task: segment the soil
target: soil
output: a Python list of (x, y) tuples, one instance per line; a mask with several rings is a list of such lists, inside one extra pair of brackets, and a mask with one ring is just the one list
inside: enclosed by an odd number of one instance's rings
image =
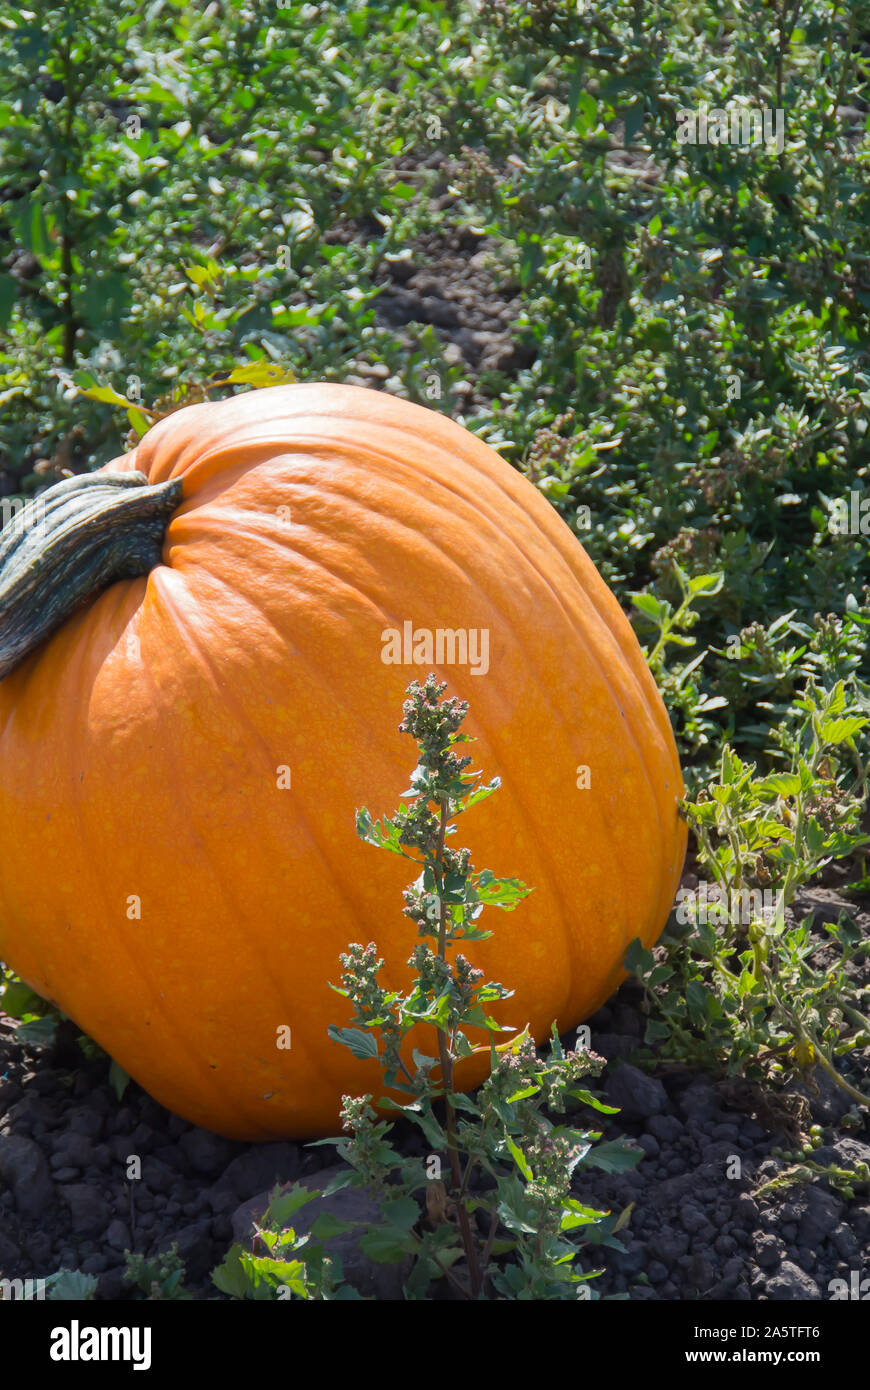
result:
[[(582, 1166), (575, 1176), (575, 1192), (586, 1203), (618, 1212), (631, 1207), (630, 1219), (620, 1235), (625, 1251), (598, 1249), (583, 1256), (587, 1267), (604, 1267), (596, 1286), (602, 1295), (627, 1294), (633, 1300), (817, 1300), (830, 1298), (839, 1278), (850, 1289), (870, 1272), (870, 1189), (858, 1184), (851, 1199), (824, 1179), (763, 1193), (758, 1190), (788, 1166), (771, 1151), (794, 1148), (812, 1122), (823, 1126), (823, 1145), (812, 1154), (813, 1162), (852, 1169), (870, 1161), (870, 1131), (842, 1090), (817, 1071), (815, 1088), (796, 1084), (786, 1092), (765, 1091), (737, 1078), (714, 1078), (677, 1064), (642, 1070), (633, 1063), (645, 1027), (642, 994), (631, 980), (591, 1021), (592, 1047), (609, 1061), (594, 1090), (621, 1112), (600, 1124), (607, 1138), (630, 1135), (645, 1155), (636, 1170), (615, 1176)], [(67, 1267), (97, 1276), (96, 1298), (109, 1301), (142, 1296), (125, 1278), (125, 1250), (152, 1255), (176, 1243), (186, 1266), (186, 1288), (199, 1298), (219, 1298), (209, 1276), (273, 1182), (307, 1179), (337, 1161), (333, 1150), (286, 1143), (243, 1145), (194, 1127), (159, 1106), (132, 1082), (120, 1102), (109, 1085), (107, 1061), (85, 1059), (71, 1024), (52, 1047), (31, 1051), (14, 1041), (11, 1021), (0, 1018), (0, 1279), (34, 1279)], [(830, 890), (808, 892), (802, 910), (813, 910), (823, 952), (823, 923), (844, 907), (866, 932), (870, 923)], [(870, 1090), (870, 1059), (852, 1058), (851, 1083)], [(423, 1140), (416, 1130), (397, 1127), (403, 1152), (423, 1154)], [(141, 1178), (127, 1180), (129, 1155), (142, 1158)], [(585, 1109), (575, 1122), (599, 1124), (595, 1113)]]
[[(381, 288), (373, 306), (377, 325), (391, 330), (404, 357), (425, 361), (429, 357), (438, 382), (438, 406), (458, 419), (491, 409), (493, 400), (518, 372), (533, 365), (537, 348), (517, 331), (516, 320), (523, 303), (520, 287), (504, 264), (496, 239), (460, 226), (434, 234), (420, 236), (401, 259), (383, 262), (375, 279)], [(346, 381), (377, 388), (386, 386), (390, 373), (386, 365), (358, 360), (350, 365)], [(429, 373), (421, 368), (419, 383), (422, 403), (436, 404), (428, 393)], [(361, 235), (364, 229), (353, 223), (333, 233), (346, 241)], [(434, 335), (435, 353), (426, 351), (426, 334)]]

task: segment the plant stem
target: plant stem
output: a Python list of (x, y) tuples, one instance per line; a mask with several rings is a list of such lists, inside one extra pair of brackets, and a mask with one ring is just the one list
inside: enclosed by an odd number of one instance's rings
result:
[(807, 1033), (796, 1020), (792, 1020), (794, 1031), (799, 1038), (810, 1045), (813, 1051), (815, 1061), (830, 1078), (859, 1104), (866, 1108), (870, 1108), (870, 1098), (858, 1090), (844, 1079), (829, 1060), (813, 1037)]
[[(444, 1090), (447, 1141), (452, 1181), (457, 1203), (457, 1215), (468, 1267), (473, 1299), (479, 1298), (481, 1290), (481, 1279), (476, 1247), (470, 1219), (463, 1197), (463, 1178), (456, 1131), (455, 1112), (450, 1099), (453, 1088), (453, 1064), (446, 1032), (441, 1028), (437, 1028), (438, 1044)], [(437, 886), (440, 891), (443, 887), (443, 856), (448, 820), (448, 801), (446, 797), (440, 803), (440, 825), (436, 860)], [(440, 912), (439, 919), (438, 958), (446, 961), (447, 909), (443, 899), (443, 892), (439, 891)]]

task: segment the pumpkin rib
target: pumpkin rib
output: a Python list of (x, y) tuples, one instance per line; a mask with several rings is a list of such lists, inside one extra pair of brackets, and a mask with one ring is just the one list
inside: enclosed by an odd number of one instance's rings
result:
[[(336, 867), (325, 853), (300, 804), (296, 803), (295, 807), (298, 818), (309, 832), (309, 838), (319, 857), (326, 867), (333, 889), (344, 902), (349, 919), (353, 920), (356, 914), (355, 906), (345, 891), (341, 873), (336, 871)], [(312, 1059), (313, 1066), (319, 1072), (321, 1079), (326, 1079), (332, 1087), (340, 1087), (341, 1081), (343, 1059), (339, 1050), (335, 1049), (324, 1057)], [(407, 981), (396, 979), (395, 966), (386, 960), (380, 975), (381, 983), (392, 989), (406, 987)], [(310, 668), (310, 663), (297, 653), (296, 658)], [(421, 1040), (411, 1037), (410, 1044), (420, 1046)], [(291, 1015), (293, 1011), (291, 1006), (281, 1017), (286, 1018), (288, 1011)], [(339, 972), (338, 956), (336, 956), (336, 976)], [(334, 1061), (335, 1066), (327, 1065)], [(276, 1134), (284, 1131), (274, 1130)]]
[[(198, 1072), (207, 1090), (214, 1086), (207, 1060), (199, 1054), (187, 1035), (182, 1021), (175, 1019), (162, 1002), (158, 982), (152, 978), (141, 957), (141, 950), (134, 950), (128, 935), (123, 932), (115, 938), (130, 961), (141, 981), (146, 987), (146, 995), (153, 1011), (162, 1018), (164, 1028), (175, 1040), (175, 1044), (188, 1058), (194, 1072)], [(77, 801), (76, 822), (83, 827), (87, 824), (84, 804), (81, 793), (82, 783), (72, 779)], [(128, 596), (123, 591), (128, 585), (118, 584), (115, 588), (115, 596), (118, 607), (122, 606)], [(87, 654), (86, 642), (79, 646), (79, 657), (82, 662)], [(141, 662), (141, 674), (150, 683), (147, 663)], [(107, 920), (113, 921), (116, 914), (107, 901)], [(86, 733), (86, 723), (81, 721), (80, 730)], [(80, 681), (74, 677), (73, 682), (74, 687), (80, 686)], [(107, 600), (113, 595), (111, 591), (105, 596)], [(134, 1068), (127, 1068), (132, 1076)], [(141, 611), (141, 601), (136, 611)], [(246, 1108), (242, 1102), (239, 1108)]]
[[(597, 573), (579, 543), (577, 547), (578, 560), (574, 567), (566, 561), (566, 566), (571, 574), (578, 580), (589, 601), (606, 627), (612, 634), (623, 657), (627, 656), (627, 643), (621, 640), (616, 630), (615, 613), (610, 621), (603, 610), (603, 605), (599, 604), (591, 591), (593, 578), (598, 579)], [(544, 539), (552, 546), (554, 539), (554, 531), (561, 530), (574, 539), (569, 529), (552, 511), (551, 507), (546, 515), (547, 527), (543, 523), (545, 513), (541, 512), (536, 516), (530, 510), (524, 514), (536, 522), (537, 528)], [(339, 448), (336, 444), (333, 435), (304, 435), (295, 430), (292, 442), (293, 452), (309, 452), (312, 443), (316, 443), (328, 452), (337, 453)], [(518, 516), (523, 514), (522, 506), (519, 500), (507, 490), (500, 480), (494, 478), (489, 471), (483, 469), (476, 457), (472, 462), (472, 467), (496, 487), (503, 497), (507, 497), (515, 508)], [(241, 445), (242, 441), (237, 441), (231, 437), (229, 441), (220, 445), (214, 450), (208, 452), (188, 467), (192, 469), (213, 461), (217, 454), (230, 454)], [(274, 447), (281, 452), (286, 452), (289, 440), (282, 441), (276, 437), (272, 439), (264, 438), (262, 434), (256, 433), (255, 436), (248, 435), (244, 441), (245, 447), (250, 447), (256, 442), (257, 449)], [(407, 473), (414, 475), (414, 470), (405, 463), (401, 455), (394, 455), (384, 448), (383, 443), (379, 442), (377, 447), (370, 446), (372, 453), (380, 463), (385, 457), (389, 457)], [(174, 477), (180, 476), (182, 463), (186, 462), (182, 453), (170, 475)], [(463, 443), (467, 444), (466, 436), (467, 432), (450, 420), (449, 425), (454, 426)], [(590, 572), (588, 577), (580, 572), (580, 555), (587, 562)], [(529, 484), (532, 493), (544, 508), (549, 506), (536, 490)], [(448, 484), (443, 477), (433, 478), (430, 473), (429, 480), (448, 488)], [(357, 440), (354, 445), (355, 452), (360, 452), (361, 446)], [(272, 428), (272, 420), (264, 423), (263, 428)], [(624, 617), (615, 598), (613, 601), (620, 615)], [(477, 452), (469, 447), (466, 451), (468, 455)], [(511, 474), (512, 479), (523, 477), (518, 474)], [(291, 388), (274, 388), (278, 390), (296, 390)], [(195, 443), (191, 441), (191, 448), (196, 448)], [(350, 388), (357, 390), (364, 390), (364, 388)], [(608, 595), (609, 591), (605, 591), (604, 598)], [(562, 548), (560, 544), (558, 548), (561, 554)], [(241, 396), (234, 400), (242, 400)], [(393, 426), (398, 430), (399, 426)], [(467, 439), (473, 439), (472, 435)]]
[[(531, 840), (536, 858), (543, 872), (536, 874), (534, 867), (527, 870), (520, 864), (491, 866), (497, 875), (507, 873), (518, 876), (533, 888), (537, 888), (539, 879), (548, 882), (554, 895), (562, 929), (563, 949), (567, 970), (567, 983), (559, 982), (563, 1001), (557, 1013), (562, 1016), (574, 997), (577, 963), (569, 941), (568, 924), (570, 917), (567, 898), (567, 887), (554, 886), (551, 851), (547, 839), (545, 822), (531, 815), (521, 791), (522, 781), (512, 776), (508, 779), (504, 777), (505, 759), (499, 752), (500, 741), (483, 719), (478, 708), (475, 712), (473, 699), (463, 689), (464, 682), (461, 678), (456, 684), (456, 689), (462, 699), (468, 700), (470, 708), (469, 722), (472, 728), (481, 730), (484, 736), (479, 740), (485, 747), (493, 766), (486, 769), (486, 777), (497, 775), (501, 778), (498, 814), (504, 816), (506, 822), (513, 824), (519, 821), (525, 828)], [(503, 924), (498, 924), (497, 929), (504, 930)], [(512, 816), (512, 806), (516, 808), (516, 814)], [(527, 1020), (522, 1020), (518, 1026), (523, 1026)]]
[[(167, 1031), (174, 1037), (179, 1048), (188, 1054), (195, 1070), (199, 1070), (207, 1084), (210, 1080), (209, 1070), (160, 1002), (160, 990), (141, 958), (141, 951), (134, 948), (128, 934), (121, 932), (115, 939), (119, 949), (142, 984), (156, 1014), (162, 1017)], [(95, 838), (87, 833), (88, 821), (82, 794), (83, 783), (72, 775), (72, 765), (69, 770), (69, 784), (77, 805), (76, 821), (82, 838), (92, 845)], [(97, 600), (107, 610), (113, 608), (122, 609), (128, 600), (131, 586), (138, 581), (128, 581), (114, 586)], [(74, 670), (77, 663), (80, 668), (88, 663), (91, 654), (86, 640), (75, 647), (68, 663), (69, 679), (73, 689), (81, 689), (83, 682)], [(60, 1002), (69, 997), (67, 989), (52, 984), (53, 993)], [(86, 721), (81, 720), (79, 754), (85, 753)], [(105, 898), (106, 920), (117, 920), (118, 913)], [(64, 1012), (75, 1018), (75, 1009), (64, 1002)], [(100, 857), (98, 853), (89, 855), (97, 863)], [(75, 707), (79, 707), (85, 702), (74, 700)], [(80, 615), (81, 623), (85, 625), (85, 615)], [(102, 892), (102, 878), (97, 891)], [(131, 1075), (136, 1070), (135, 1066), (130, 1066)], [(111, 1045), (107, 1043), (107, 1050), (111, 1051)]]
[[(329, 881), (342, 901), (349, 920), (353, 920), (356, 914), (355, 905), (344, 886), (340, 859), (332, 860), (318, 837), (301, 803), (297, 801), (294, 805), (298, 819), (307, 832), (309, 841), (327, 872)], [(334, 1085), (338, 1084), (342, 1071), (343, 1059), (339, 1050), (335, 1049), (325, 1058), (315, 1059), (315, 1063), (322, 1076)], [(387, 960), (381, 974), (381, 980), (390, 988), (403, 988), (407, 982), (396, 978), (395, 971)], [(261, 607), (256, 594), (245, 594), (248, 603), (258, 611), (269, 626), (273, 626), (271, 620)], [(230, 588), (229, 581), (207, 569), (210, 578), (220, 587)], [(294, 654), (294, 660), (312, 672), (312, 664), (297, 650)], [(383, 744), (385, 760), (395, 754), (395, 750)], [(336, 954), (335, 973), (339, 973), (338, 953)], [(285, 1001), (282, 995), (277, 991), (283, 1007)], [(318, 680), (318, 672), (313, 669), (314, 679)], [(203, 657), (204, 663), (209, 666), (207, 657)], [(347, 942), (343, 942), (341, 950), (346, 948)], [(388, 622), (391, 616), (387, 614), (385, 618)], [(372, 735), (370, 730), (367, 736), (370, 740)], [(255, 733), (256, 737), (262, 742), (260, 735)], [(328, 695), (328, 691), (324, 686), (324, 694)], [(253, 729), (249, 722), (247, 728)], [(230, 696), (230, 703), (235, 703)], [(334, 1067), (327, 1064), (334, 1062)], [(324, 989), (328, 987), (324, 981)]]
[[(394, 615), (384, 611), (371, 596), (356, 589), (353, 593), (357, 599), (361, 597), (377, 608), (383, 622), (388, 626), (395, 625), (397, 619)], [(549, 865), (549, 857), (545, 849), (545, 835), (543, 829), (539, 834), (536, 827), (533, 836), (539, 846), (537, 857), (542, 865)], [(511, 785), (511, 797), (522, 816), (526, 825), (534, 827), (536, 823), (528, 817), (525, 806), (513, 791)], [(442, 678), (447, 679), (453, 694), (460, 689), (460, 682), (451, 670), (442, 672)], [(389, 966), (387, 962), (382, 973), (382, 977), (390, 988), (398, 988), (400, 982), (390, 976)], [(318, 568), (322, 570), (334, 581), (337, 577), (333, 570), (324, 565), (321, 560), (311, 562)], [(469, 698), (474, 722), (480, 724), (479, 711), (475, 714), (475, 702), (473, 693), (469, 696), (464, 694), (461, 698)], [(573, 977), (575, 965), (570, 951), (566, 945), (565, 949), (566, 961)], [(503, 622), (506, 615), (493, 602), (487, 595), (487, 604), (494, 608), (499, 619)], [(248, 602), (262, 612), (256, 596), (252, 593), (246, 594)], [(567, 904), (563, 904), (561, 911), (563, 923), (567, 924), (570, 920)], [(501, 811), (506, 820), (510, 820), (510, 809), (502, 804)], [(495, 753), (495, 741), (490, 739), (490, 752)], [(462, 577), (466, 577), (458, 566), (456, 566), (457, 573)], [(438, 549), (436, 558), (441, 559), (443, 553)], [(217, 577), (212, 569), (209, 573), (213, 579)], [(493, 773), (499, 770), (497, 766), (488, 771)], [(549, 696), (542, 686), (543, 693), (549, 701)], [(403, 523), (396, 523), (394, 518), (390, 518), (392, 525)], [(228, 586), (228, 580), (218, 580)], [(552, 706), (554, 715), (560, 713)], [(547, 873), (548, 879), (552, 877), (551, 873)], [(560, 717), (559, 722), (564, 723)]]
[[(371, 597), (362, 590), (352, 586), (343, 575), (328, 565), (321, 556), (314, 555), (301, 548), (300, 542), (302, 538), (297, 536), (295, 543), (284, 543), (274, 535), (254, 527), (246, 528), (235, 522), (233, 539), (243, 540), (247, 537), (254, 537), (263, 545), (273, 547), (283, 554), (288, 551), (298, 559), (303, 560), (307, 568), (318, 569), (349, 593)], [(438, 556), (450, 561), (458, 577), (467, 578), (465, 572), (444, 552), (436, 550)], [(193, 560), (182, 568), (174, 566), (180, 572), (187, 572), (195, 565), (198, 569), (202, 564), (201, 560)], [(206, 536), (211, 529), (211, 518), (200, 523)], [(313, 532), (315, 539), (321, 539), (324, 532), (314, 532), (311, 526), (305, 528)], [(409, 533), (416, 536), (421, 534), (412, 528), (406, 528)], [(208, 572), (213, 578), (217, 578), (215, 570), (209, 567)], [(214, 533), (219, 534), (219, 527), (214, 527)], [(346, 548), (353, 549), (349, 541)], [(390, 615), (383, 613), (385, 619)], [(196, 538), (188, 537), (191, 542)], [(387, 520), (386, 514), (380, 513)]]
[[(572, 911), (567, 886), (557, 889), (561, 923), (566, 943), (566, 955), (571, 968), (570, 987), (571, 992), (559, 1014), (560, 1019), (565, 1017), (574, 994), (574, 979), (583, 967), (577, 958), (581, 954), (583, 944), (571, 930), (571, 924), (576, 916), (576, 911)], [(509, 791), (522, 816), (524, 824), (533, 826), (537, 824), (527, 807), (521, 791), (503, 781), (500, 792), (500, 798)], [(553, 853), (546, 835), (546, 827), (542, 821), (540, 834), (535, 836), (540, 848), (538, 857), (542, 865), (549, 869), (554, 868)], [(614, 826), (606, 825), (607, 838), (610, 843), (610, 858), (614, 864), (618, 863), (619, 857), (618, 835)], [(494, 758), (496, 769), (504, 765), (504, 759), (499, 760), (498, 751), (500, 740), (490, 731), (486, 733), (487, 745)], [(624, 920), (630, 918), (631, 901), (624, 902), (620, 916)], [(636, 933), (643, 938), (649, 934), (649, 921), (644, 928)], [(481, 718), (479, 710), (473, 720), (476, 725), (481, 725)], [(559, 723), (564, 732), (568, 726), (560, 717)], [(553, 883), (553, 873), (547, 873), (546, 881)], [(571, 742), (565, 731), (565, 743)]]
[[(511, 544), (518, 556), (534, 573), (555, 600), (558, 607), (565, 613), (570, 625), (588, 648), (588, 641), (583, 631), (583, 625), (569, 610), (560, 593), (554, 587), (552, 582), (544, 576), (539, 567), (523, 549), (505, 531), (503, 523), (499, 524), (495, 507), (493, 507), (489, 520), (494, 533), (498, 533)], [(616, 624), (607, 620), (607, 616), (595, 602), (585, 582), (580, 581), (580, 585), (582, 592), (606, 631), (613, 639), (619, 652), (624, 656), (624, 652), (614, 629)], [(397, 466), (401, 474), (407, 473), (413, 476), (413, 469), (400, 457), (387, 453), (380, 444), (377, 449), (371, 448), (368, 452), (369, 457), (378, 465), (387, 457)], [(471, 498), (451, 487), (443, 477), (427, 479), (429, 483), (442, 487), (453, 496), (459, 496), (471, 506)], [(618, 702), (617, 693), (610, 684), (609, 677), (605, 675), (600, 662), (598, 662), (599, 669)], [(476, 516), (473, 512), (469, 523), (476, 531), (479, 526), (479, 512)], [(641, 757), (640, 761), (652, 789), (652, 776), (646, 766), (645, 760)], [(566, 563), (567, 574), (576, 581), (578, 577), (575, 571)], [(658, 803), (658, 799), (654, 797), (658, 818), (661, 823), (661, 809)], [(365, 447), (357, 444), (355, 452), (362, 455), (366, 452)], [(409, 530), (413, 529), (400, 521), (394, 515), (393, 519), (400, 525), (404, 525)], [(543, 528), (541, 528), (541, 535), (546, 540), (550, 540)], [(511, 501), (516, 507), (519, 514), (519, 504), (511, 497)], [(631, 735), (637, 745), (637, 739), (632, 728)], [(626, 621), (617, 603), (617, 608), (621, 617)], [(648, 702), (645, 697), (642, 702), (646, 709)], [(635, 685), (641, 685), (633, 671), (635, 678)], [(298, 440), (294, 442), (294, 447), (298, 448), (300, 444)], [(441, 554), (447, 558), (447, 552), (441, 550)], [(421, 497), (420, 500), (428, 501), (428, 497)], [(480, 507), (480, 499), (476, 498), (477, 504)], [(667, 748), (663, 742), (663, 752)], [(385, 515), (382, 510), (378, 515)], [(638, 693), (644, 694), (641, 688)], [(544, 506), (548, 505), (541, 499)], [(559, 523), (563, 528), (565, 523)], [(464, 542), (464, 537), (460, 539)], [(461, 574), (461, 569), (457, 566)]]
[[(188, 628), (179, 619), (165, 587), (160, 596), (159, 607), (155, 605), (160, 616), (172, 624), (187, 653), (217, 682), (217, 675), (209, 658)], [(200, 831), (198, 835), (202, 852), (211, 865), (209, 871), (216, 881), (223, 884), (222, 891), (231, 902), (234, 898), (233, 886), (228, 887), (226, 875), (222, 873), (208, 847), (208, 838)], [(283, 1021), (292, 1010), (286, 999), (284, 990), (270, 968), (264, 964), (265, 973), (271, 984), (277, 1005), (276, 1013)], [(240, 713), (231, 693), (223, 686), (223, 697), (234, 711), (234, 720), (239, 730), (247, 728), (248, 734), (260, 740), (257, 731)], [(308, 831), (309, 842), (327, 869), (332, 870), (314, 835), (303, 818), (303, 828)], [(313, 1069), (320, 1073), (320, 1080), (325, 1078), (321, 1059), (312, 1055), (309, 1048), (304, 1045), (299, 1050), (304, 1051)], [(250, 943), (245, 939), (244, 932), (239, 932), (238, 959), (243, 960), (250, 949)], [(261, 961), (266, 963), (267, 955), (263, 950), (264, 943), (261, 939), (257, 944)], [(216, 1074), (212, 1079), (214, 1088), (220, 1090), (218, 1079)], [(236, 912), (240, 921), (248, 920), (243, 912)], [(195, 818), (190, 816), (191, 824), (195, 825)], [(348, 901), (347, 905), (352, 912), (353, 905)]]
[[(621, 655), (628, 667), (659, 732), (676, 780), (680, 781), (680, 769), (673, 738), (673, 728), (628, 618), (614, 596), (608, 590), (598, 599), (581, 577), (581, 582), (601, 620), (612, 634)], [(563, 556), (573, 575), (584, 569), (598, 576), (586, 551), (578, 544), (576, 557)], [(567, 540), (566, 536), (556, 535), (558, 541)], [(567, 535), (573, 537), (573, 533), (566, 527)]]
[[(306, 567), (320, 572), (331, 580), (343, 583), (345, 588), (349, 594), (364, 600), (375, 611), (379, 621), (388, 625), (396, 620), (390, 614), (381, 609), (375, 599), (359, 590), (354, 589), (322, 562), (311, 557), (303, 557), (306, 561)], [(243, 591), (247, 602), (275, 632), (280, 641), (287, 645), (287, 639), (276, 628), (273, 620), (263, 605), (261, 595), (253, 589)], [(196, 561), (196, 572), (207, 574), (210, 581), (216, 586), (235, 593), (243, 592), (238, 586), (238, 578), (233, 582), (200, 561)], [(305, 664), (309, 670), (313, 669), (311, 662), (306, 662), (304, 656), (298, 649), (294, 649), (293, 658)], [(186, 569), (172, 566), (176, 573), (182, 575), (186, 574)], [(382, 744), (384, 755), (388, 753), (387, 744)], [(372, 739), (372, 733), (368, 730), (367, 738)], [(300, 552), (294, 551), (298, 558)]]
[[(535, 564), (527, 552), (523, 551), (517, 546), (516, 551), (521, 561), (541, 583), (549, 594), (554, 597), (568, 624), (585, 647), (591, 664), (595, 667), (599, 675), (607, 684), (619, 709), (625, 701), (612, 686), (603, 666), (589, 642), (582, 624), (571, 612), (568, 606)], [(651, 774), (641, 750), (640, 743), (633, 727), (623, 712), (629, 737), (634, 746), (636, 764), (641, 770), (649, 785), (651, 804), (659, 827), (660, 837), (664, 843), (665, 837), (665, 828), (661, 808), (655, 796)], [(418, 531), (399, 519), (393, 511), (378, 509), (376, 514), (387, 519), (391, 526), (404, 529), (416, 537), (420, 535)], [(306, 555), (307, 562), (312, 563), (325, 570), (334, 581), (344, 583), (343, 577), (336, 575), (335, 570), (326, 566), (321, 558), (315, 559)], [(452, 562), (457, 573), (464, 578), (469, 577), (440, 546), (435, 546), (436, 558), (440, 561), (447, 559)], [(602, 625), (609, 636), (615, 640), (615, 635), (601, 617)], [(504, 622), (505, 615), (503, 609), (495, 608), (500, 618)], [(541, 689), (546, 695), (546, 683), (541, 681)], [(608, 833), (612, 839), (614, 835), (613, 828), (609, 826)], [(358, 511), (364, 510), (360, 505), (353, 502)], [(296, 555), (305, 554), (296, 546)], [(571, 918), (566, 912), (563, 917), (566, 922)], [(351, 547), (353, 542), (349, 540), (344, 543)], [(249, 595), (249, 601), (254, 602), (253, 596)], [(512, 538), (507, 536), (508, 541), (513, 544)], [(362, 591), (357, 589), (352, 591), (356, 594)], [(464, 542), (464, 537), (460, 537), (460, 544)], [(330, 492), (331, 497), (335, 496), (335, 492)], [(347, 497), (347, 493), (338, 494)], [(473, 707), (474, 701), (472, 696), (471, 702)], [(597, 616), (602, 616), (595, 610)]]
[[(70, 782), (76, 807), (75, 819), (83, 843), (93, 851), (94, 838), (89, 832), (89, 819), (83, 795), (83, 778), (76, 779), (73, 773), (74, 764), (80, 760), (85, 775), (87, 774), (86, 719), (79, 721), (79, 736), (71, 746)], [(142, 965), (139, 953), (132, 947), (129, 936), (123, 931), (114, 937), (122, 954), (127, 958), (141, 982), (147, 989), (147, 997), (154, 999), (155, 995), (149, 975)], [(79, 643), (71, 655), (69, 668), (71, 687), (80, 689), (83, 683), (80, 678), (89, 656), (87, 640)], [(106, 922), (117, 920), (118, 911), (108, 899), (106, 881), (99, 876), (96, 887), (98, 895), (103, 898)], [(127, 596), (123, 585), (119, 584), (105, 595), (106, 600), (114, 599), (114, 607), (121, 608)], [(168, 1031), (183, 1049), (185, 1045), (184, 1033), (168, 1016), (165, 1021)], [(163, 1013), (159, 1003), (154, 1011)], [(97, 862), (99, 855), (92, 856)]]

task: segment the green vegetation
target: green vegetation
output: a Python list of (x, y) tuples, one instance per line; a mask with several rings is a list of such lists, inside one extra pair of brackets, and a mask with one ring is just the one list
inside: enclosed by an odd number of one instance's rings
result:
[[(655, 954), (633, 948), (628, 963), (644, 983), (649, 1020), (640, 1059), (680, 1060), (778, 1087), (821, 1067), (861, 1105), (868, 1095), (867, 944), (848, 912), (818, 931), (800, 908), (802, 886), (831, 883), (860, 910), (870, 888), (865, 832), (870, 741), (870, 486), (870, 2), (822, 0), (711, 3), (539, 0), (316, 4), (223, 0), (205, 9), (176, 1), (72, 0), (33, 11), (8, 7), (0, 25), (0, 497), (25, 497), (62, 474), (102, 465), (177, 404), (272, 380), (363, 379), (452, 415), (504, 453), (560, 511), (631, 614), (672, 718), (686, 775), (693, 867), (705, 885), (748, 896), (748, 915), (675, 914)], [(511, 353), (492, 361), (416, 297), (402, 322), (383, 309), (412, 266), (430, 265), (436, 294), (451, 299), (446, 252), (474, 261), (510, 314)], [(683, 143), (683, 113), (702, 107), (782, 112), (781, 143)], [(19, 982), (0, 974), (3, 1010), (21, 1019), (28, 1042), (50, 1041), (58, 1019)], [(371, 1175), (367, 1152), (393, 1163), (383, 1127), (363, 1108), (350, 1109), (343, 1155)], [(554, 1288), (549, 1250), (525, 1250), (521, 1216), (529, 1179), (514, 1154), (523, 1288)], [(271, 1297), (276, 1273), (237, 1252), (220, 1288)], [(360, 1002), (363, 976), (373, 990), (375, 962), (360, 948), (345, 960), (345, 987), (364, 1029), (374, 1026)], [(429, 1232), (416, 1253), (420, 1292), (447, 1257)], [(482, 1098), (455, 1116), (451, 1152), (481, 1123)], [(283, 1196), (269, 1259), (298, 1259), (296, 1236), (280, 1236)], [(460, 1230), (465, 1267), (474, 1286), (474, 1253)], [(335, 1290), (334, 1270), (318, 1268), (319, 1289)], [(479, 1281), (513, 1278), (480, 1265)]]

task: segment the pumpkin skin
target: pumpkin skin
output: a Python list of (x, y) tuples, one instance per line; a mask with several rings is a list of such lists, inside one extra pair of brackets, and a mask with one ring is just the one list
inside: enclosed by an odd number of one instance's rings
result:
[[(515, 993), (496, 1010), (500, 1020), (545, 1039), (554, 1020), (562, 1033), (595, 1011), (623, 979), (622, 956), (634, 936), (651, 946), (665, 922), (679, 881), (687, 838), (676, 804), (683, 787), (669, 720), (629, 623), (577, 540), (540, 493), (481, 440), (440, 414), (362, 387), (303, 383), (182, 409), (162, 421), (108, 471), (141, 470), (153, 484), (181, 478), (184, 499), (169, 521), (161, 563), (144, 578), (121, 580), (87, 603), (0, 683), (0, 958), (68, 1014), (161, 1103), (192, 1122), (236, 1139), (304, 1138), (337, 1132), (341, 1094), (380, 1093), (380, 1070), (327, 1039), (327, 1025), (349, 1023), (349, 1005), (329, 988), (348, 942), (374, 940), (387, 962), (381, 982), (401, 988), (414, 938), (400, 899), (414, 866), (358, 840), (354, 812), (392, 813), (414, 762), (414, 743), (397, 731), (406, 686), (432, 669), (469, 705), (472, 765), (502, 779), (502, 789), (461, 820), (455, 844), (470, 844), (475, 866), (524, 880), (535, 890), (516, 911), (484, 914), (493, 936), (465, 953)], [(476, 676), (467, 665), (385, 664), (383, 633), (409, 621), (417, 628), (489, 630), (489, 670)], [(485, 1056), (459, 1064), (456, 1084), (470, 1088), (487, 1073)], [(580, 765), (590, 768), (591, 788), (577, 788)], [(276, 1045), (281, 1026), (291, 1028), (289, 1050)]]

